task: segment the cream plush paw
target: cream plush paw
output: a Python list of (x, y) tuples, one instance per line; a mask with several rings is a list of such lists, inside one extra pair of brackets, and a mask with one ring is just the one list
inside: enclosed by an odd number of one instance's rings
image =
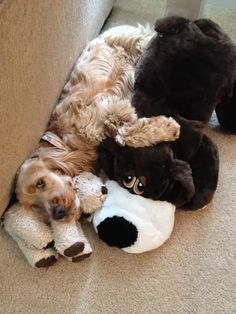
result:
[(92, 253), (92, 249), (88, 241), (86, 240), (84, 240), (84, 250), (76, 256), (75, 256), (71, 258), (67, 258), (71, 261), (75, 263), (82, 261), (84, 259), (89, 257)]
[(87, 240), (84, 235), (81, 229), (80, 225), (77, 225), (76, 222), (66, 223), (54, 221), (52, 221), (53, 236), (56, 250), (60, 254), (67, 258), (71, 258), (83, 252), (85, 248), (85, 243), (87, 243)]
[(18, 245), (22, 252), (25, 257), (30, 265), (35, 268), (48, 267), (52, 266), (53, 265), (57, 262), (58, 256), (54, 249), (49, 248), (45, 249), (35, 249), (37, 248), (27, 246), (27, 245), (24, 240), (15, 236), (14, 239)]
[(69, 260), (75, 263), (79, 262), (88, 257), (92, 254), (92, 250), (93, 251), (91, 246), (84, 234), (84, 233), (79, 222), (77, 222), (77, 225), (81, 238), (83, 238), (84, 248), (84, 250), (76, 256), (69, 258)]
[(28, 210), (17, 203), (10, 207), (7, 211), (4, 216), (4, 227), (11, 237), (15, 240), (22, 252), (25, 257), (31, 266), (36, 268), (43, 267), (47, 267), (52, 266), (56, 262), (58, 258), (58, 254), (52, 248), (48, 248), (53, 241), (52, 236), (52, 232), (49, 226), (40, 221), (38, 216), (36, 212)]

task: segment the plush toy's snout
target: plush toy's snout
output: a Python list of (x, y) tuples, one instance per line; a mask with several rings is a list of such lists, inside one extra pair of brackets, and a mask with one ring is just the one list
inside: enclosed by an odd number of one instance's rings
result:
[(129, 247), (135, 243), (137, 239), (138, 235), (138, 231), (135, 225), (131, 222), (127, 220), (123, 217), (115, 216), (111, 217), (108, 217), (104, 220), (97, 226), (97, 230), (99, 238), (105, 242), (110, 246), (114, 246), (122, 249), (123, 248)]
[(120, 248), (129, 253), (142, 253), (160, 247), (169, 237), (173, 229), (175, 214), (175, 207), (173, 204), (163, 201), (154, 201), (141, 196), (132, 194), (124, 188), (114, 181), (107, 181), (106, 185), (108, 189), (108, 194), (104, 202), (103, 207), (94, 213), (93, 222), (94, 228), (100, 238), (110, 246), (114, 246)]

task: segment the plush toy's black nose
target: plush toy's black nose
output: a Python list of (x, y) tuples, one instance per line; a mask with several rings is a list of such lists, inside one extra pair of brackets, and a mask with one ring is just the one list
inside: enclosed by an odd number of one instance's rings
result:
[(130, 246), (134, 244), (137, 239), (138, 233), (136, 226), (131, 223), (124, 218), (122, 217), (115, 216), (111, 217), (108, 217), (97, 226), (98, 234), (101, 240), (102, 240), (110, 246), (114, 246), (120, 248), (125, 248)]
[(66, 212), (65, 208), (61, 207), (57, 206), (59, 207), (54, 207), (52, 211), (52, 215), (53, 219), (58, 220), (64, 218), (66, 216)]

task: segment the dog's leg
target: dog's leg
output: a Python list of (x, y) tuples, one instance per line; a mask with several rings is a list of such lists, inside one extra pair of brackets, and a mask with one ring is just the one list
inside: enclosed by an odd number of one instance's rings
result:
[(175, 141), (179, 137), (180, 131), (180, 127), (178, 123), (172, 118), (168, 118), (164, 116), (156, 116), (158, 117), (145, 118), (141, 118), (137, 120), (133, 123), (128, 124), (118, 129), (118, 133), (115, 138), (118, 143), (123, 146), (128, 145), (134, 147), (144, 147), (157, 144), (157, 143), (165, 141)]
[(58, 253), (73, 261), (73, 259), (70, 259), (74, 257), (79, 255), (83, 255), (89, 253), (91, 254), (92, 250), (87, 240), (82, 231), (81, 227), (78, 226), (75, 221), (68, 223), (53, 221), (52, 224), (53, 232), (53, 236), (55, 243), (55, 247)]
[(117, 97), (113, 97), (109, 102), (107, 105), (105, 114), (104, 125), (104, 134), (110, 137), (115, 137), (113, 136), (117, 135), (118, 129), (124, 126), (124, 125), (134, 123), (137, 119), (137, 115), (136, 115), (134, 107), (132, 107), (129, 100), (121, 100)]

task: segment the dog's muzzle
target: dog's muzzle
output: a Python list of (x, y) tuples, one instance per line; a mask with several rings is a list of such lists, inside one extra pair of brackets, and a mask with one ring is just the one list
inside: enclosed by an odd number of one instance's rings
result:
[(52, 215), (53, 219), (58, 220), (63, 219), (66, 215), (66, 209), (62, 207), (58, 206), (56, 208), (55, 206), (52, 210)]

